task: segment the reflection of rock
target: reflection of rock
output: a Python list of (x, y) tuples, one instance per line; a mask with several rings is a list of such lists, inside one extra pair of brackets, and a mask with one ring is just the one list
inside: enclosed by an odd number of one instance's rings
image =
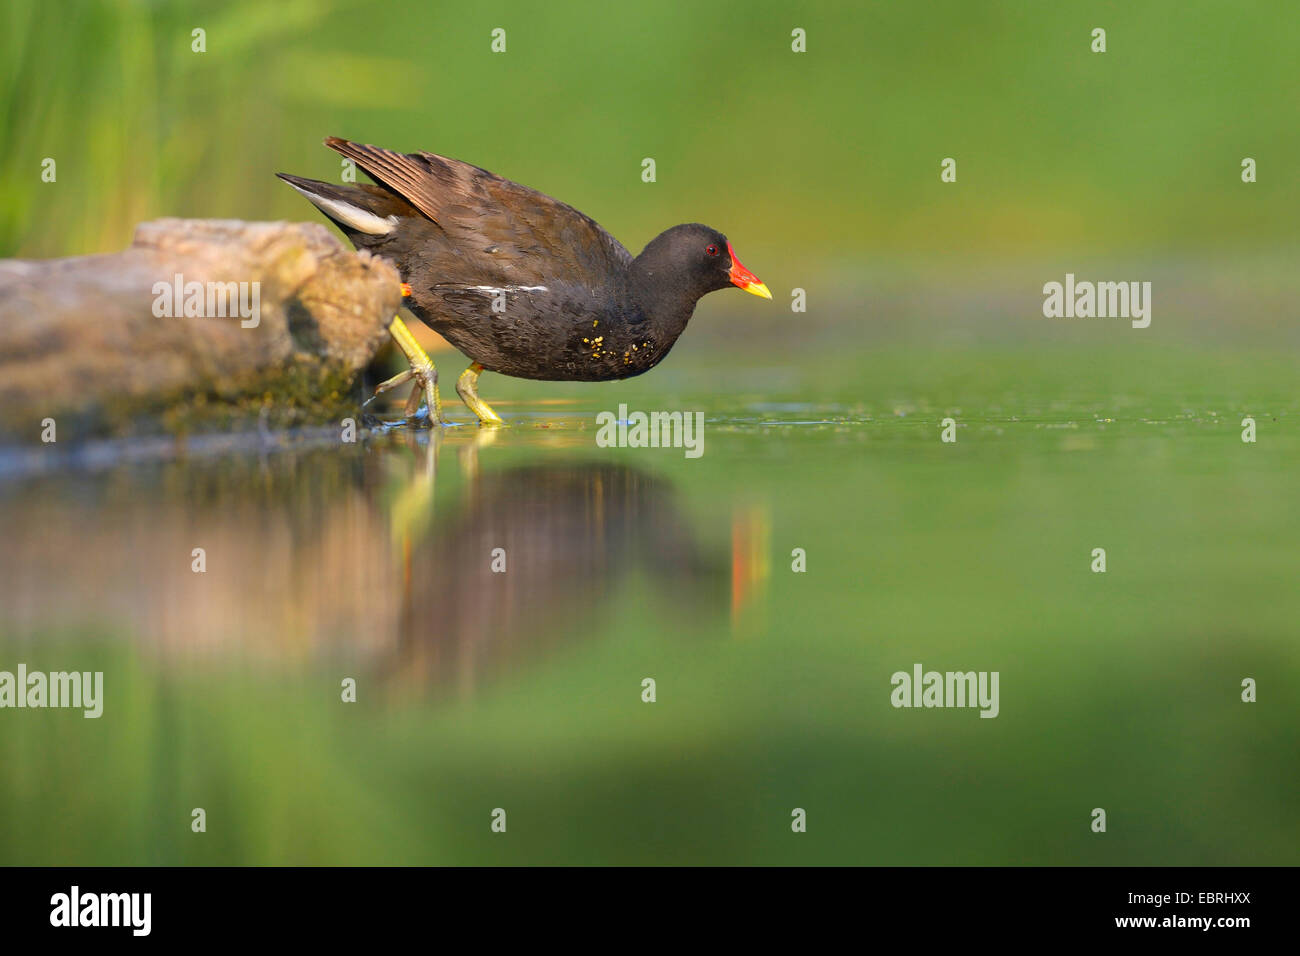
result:
[[(401, 303), (397, 273), (388, 263), (346, 250), (319, 224), (165, 219), (140, 225), (131, 248), (116, 254), (49, 260), (0, 260), (0, 432), (38, 441), (41, 418), (55, 417), (60, 442), (130, 426), (137, 417), (182, 429), (255, 413), (270, 392), (272, 413), (290, 421), (332, 418), (351, 381), (385, 340), (385, 328)], [(156, 317), (155, 283), (174, 284), (176, 274), (204, 288), (203, 316), (183, 316), (183, 302), (172, 306), (182, 317)], [(257, 326), (245, 327), (237, 306), (250, 303), (257, 282)], [(248, 299), (230, 306), (228, 283), (245, 283)], [(206, 317), (208, 290), (213, 292), (212, 307), (230, 317)]]
[[(0, 640), (38, 638), (41, 643), (87, 635), (132, 644), (147, 660), (232, 662), (252, 658), (278, 667), (344, 655), (363, 659), (388, 657), (397, 631), (401, 569), (393, 566), (386, 519), (373, 506), (380, 461), (328, 451), (284, 452), (266, 457), (239, 455), (201, 462), (184, 459), (158, 465), (122, 467), (87, 473), (50, 473), (36, 480), (0, 483), (0, 523), (9, 546), (0, 548)], [(192, 551), (204, 550), (205, 571), (194, 572)]]
[[(666, 480), (630, 468), (609, 464), (531, 466), (484, 473), (472, 484), (466, 505), (455, 515), (439, 511), (432, 535), (410, 550), (408, 603), (403, 615), (401, 679), (422, 683), (455, 683), (467, 692), (480, 681), (543, 655), (553, 644), (598, 638), (619, 629), (618, 615), (653, 613), (669, 629), (684, 616), (722, 614), (728, 605), (726, 562), (703, 555), (688, 517), (680, 509)], [(643, 571), (652, 600), (625, 607), (609, 602), (621, 583), (635, 571)], [(506, 571), (492, 571), (492, 554), (503, 548)]]

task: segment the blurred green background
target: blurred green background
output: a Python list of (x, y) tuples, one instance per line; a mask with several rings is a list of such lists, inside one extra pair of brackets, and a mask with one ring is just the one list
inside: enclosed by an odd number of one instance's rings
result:
[[(838, 3), (657, 1), (645, 4), (294, 0), (281, 3), (11, 0), (0, 14), (0, 129), (0, 255), (44, 256), (115, 250), (127, 244), (137, 221), (157, 216), (320, 219), (272, 173), (282, 170), (337, 182), (340, 158), (319, 144), (327, 133), (404, 150), (425, 149), (468, 160), (570, 202), (596, 218), (634, 251), (676, 221), (704, 221), (728, 233), (747, 257), (776, 264), (776, 271), (853, 268), (862, 256), (916, 252), (981, 258), (1065, 249), (1076, 252), (1250, 248), (1295, 242), (1300, 92), (1294, 69), (1300, 21), (1291, 2), (994, 2)], [(1259, 161), (1259, 183), (1242, 185), (1239, 162), (1247, 155)], [(958, 183), (938, 182), (943, 157), (958, 159)], [(57, 186), (38, 180), (45, 156), (58, 161)], [(1108, 30), (1108, 53), (1090, 53), (1092, 28)], [(507, 53), (490, 53), (490, 31), (507, 30)], [(790, 52), (794, 27), (807, 30), (808, 53)], [(639, 180), (644, 157), (657, 160), (658, 182)], [(191, 30), (206, 29), (206, 53), (191, 53)]]
[[(647, 377), (596, 386), (484, 378), (483, 393), (514, 425), (495, 436), (472, 428), (286, 451), (35, 470), (0, 455), (0, 668), (103, 668), (109, 691), (102, 720), (65, 712), (0, 712), (0, 863), (1299, 863), (1300, 649), (1297, 259), (1300, 16), (1292, 2), (544, 3), (8, 3), (0, 29), (0, 255), (49, 256), (118, 250), (142, 219), (171, 216), (325, 221), (273, 172), (339, 179), (325, 134), (461, 157), (563, 199), (597, 219), (635, 252), (666, 226), (698, 219), (725, 231), (777, 301), (710, 295), (673, 354)], [(1002, 716), (892, 710), (888, 675), (915, 664), (1002, 672)], [(705, 455), (594, 448), (592, 416), (626, 401), (633, 409), (700, 409), (708, 415)], [(1153, 322), (1043, 319), (1041, 286), (1065, 275), (1153, 282)], [(507, 535), (520, 559), (506, 575), (486, 575), (485, 551)], [(338, 703), (340, 675), (360, 676), (359, 703)], [(956, 446), (938, 442), (941, 418), (961, 422)], [(1259, 680), (1260, 703), (1238, 702), (1243, 676)], [(640, 703), (642, 677), (659, 679), (659, 704)], [(509, 835), (490, 834), (489, 812), (508, 809)], [(1111, 814), (1106, 836), (1087, 830), (1094, 806)], [(209, 833), (189, 833), (193, 806), (209, 810)], [(1109, 548), (1107, 575), (1087, 571), (1096, 546)], [(191, 547), (210, 552), (206, 575), (189, 572)], [(808, 834), (788, 830), (794, 806), (809, 810)], [(1258, 419), (1259, 443), (1240, 442), (1244, 415)], [(808, 549), (808, 573), (790, 571), (791, 548)], [(39, 182), (45, 156), (58, 160), (58, 184)], [(940, 183), (942, 158), (957, 158), (958, 182)], [(507, 53), (489, 52), (492, 28), (507, 29)], [(808, 53), (790, 52), (792, 28), (807, 29)], [(793, 288), (808, 290), (808, 313), (789, 311)], [(641, 183), (642, 158), (656, 159), (658, 182)], [(1109, 52), (1090, 53), (1091, 29), (1101, 26)], [(1246, 156), (1258, 160), (1258, 183), (1239, 178)], [(206, 29), (206, 54), (190, 52), (193, 28)]]

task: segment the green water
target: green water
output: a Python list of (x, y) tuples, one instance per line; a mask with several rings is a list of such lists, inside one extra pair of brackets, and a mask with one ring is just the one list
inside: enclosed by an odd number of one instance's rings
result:
[[(71, 710), (0, 710), (0, 863), (442, 863), (1297, 864), (1300, 571), (1294, 362), (1268, 353), (1137, 349), (1128, 337), (1122, 347), (940, 350), (909, 345), (746, 362), (701, 347), (628, 384), (577, 386), (482, 380), (513, 427), (268, 444), (259, 450), (13, 474), (0, 484), (0, 669), (104, 671), (104, 716), (92, 721)], [(689, 460), (680, 449), (597, 448), (594, 414), (622, 402), (631, 408), (705, 411), (704, 455)], [(969, 709), (894, 709), (889, 678), (918, 664), (929, 669), (1000, 672), (997, 718)], [(1257, 418), (1258, 442), (1241, 441), (1243, 415)], [(957, 442), (940, 441), (940, 418), (956, 419)], [(1245, 677), (1258, 681), (1258, 703), (1240, 701)], [(807, 811), (807, 833), (791, 832), (793, 809)], [(1096, 807), (1107, 810), (1107, 833), (1089, 829)], [(207, 832), (191, 832), (193, 808), (206, 810)], [(1106, 549), (1106, 573), (1092, 572), (1093, 548)], [(346, 677), (357, 680), (356, 703), (340, 700)], [(494, 809), (506, 810), (506, 833), (491, 832)], [(491, 571), (493, 548), (505, 549), (506, 572)], [(656, 702), (642, 702), (643, 679), (654, 678)], [(806, 572), (792, 571), (793, 549), (806, 551)], [(192, 571), (192, 549), (202, 547), (207, 571)]]

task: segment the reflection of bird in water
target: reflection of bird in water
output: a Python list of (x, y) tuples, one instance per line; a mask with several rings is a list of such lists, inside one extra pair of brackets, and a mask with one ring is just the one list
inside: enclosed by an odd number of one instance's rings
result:
[[(665, 624), (726, 612), (729, 598), (729, 566), (724, 554), (706, 555), (698, 543), (690, 519), (678, 508), (672, 486), (663, 478), (617, 464), (532, 465), (476, 474), (460, 511), (446, 516), (442, 501), (430, 534), (411, 543), (407, 567), (413, 579), (407, 589), (401, 629), (401, 677), (418, 685), (455, 683), (466, 694), (482, 681), (519, 667), (570, 640), (599, 638), (613, 633), (616, 619), (630, 611), (662, 616)], [(650, 583), (633, 609), (610, 605), (607, 601), (634, 570), (642, 572)], [(718, 536), (726, 535), (726, 525), (719, 523)]]

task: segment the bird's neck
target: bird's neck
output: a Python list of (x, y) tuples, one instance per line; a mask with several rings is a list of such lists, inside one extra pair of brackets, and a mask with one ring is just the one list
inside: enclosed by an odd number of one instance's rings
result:
[(700, 295), (672, 281), (667, 263), (658, 262), (656, 257), (648, 250), (629, 264), (627, 278), (628, 312), (635, 317), (643, 317), (665, 348), (679, 336), (692, 316)]

